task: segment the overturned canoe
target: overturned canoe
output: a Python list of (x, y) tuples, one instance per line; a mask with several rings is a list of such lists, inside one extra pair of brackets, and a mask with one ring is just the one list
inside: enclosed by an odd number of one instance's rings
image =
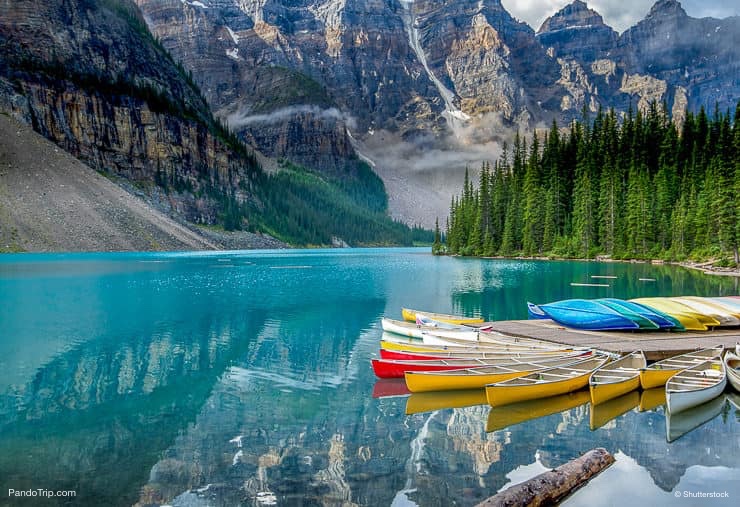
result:
[(596, 300), (598, 302), (608, 307), (634, 322), (639, 326), (639, 329), (651, 330), (660, 329), (660, 326), (655, 322), (640, 313), (638, 308), (636, 308), (636, 304), (613, 298), (601, 298)]
[(694, 365), (679, 372), (669, 379), (666, 385), (666, 401), (668, 412), (677, 413), (705, 403), (719, 396), (727, 385), (727, 377), (724, 363), (719, 356)]
[(583, 299), (571, 299), (540, 305), (533, 305), (528, 302), (528, 307), (535, 306), (554, 321), (566, 327), (583, 330), (629, 330), (640, 329), (638, 324), (616, 311), (596, 301)]
[(580, 361), (566, 366), (547, 369), (501, 382), (490, 384), (486, 386), (487, 399), (492, 406), (500, 406), (516, 402), (559, 395), (578, 390), (588, 385), (588, 380), (592, 372), (602, 366), (610, 359), (606, 355), (596, 355), (591, 358)]
[(645, 355), (642, 351), (635, 351), (605, 365), (594, 372), (589, 379), (589, 387), (592, 405), (597, 405), (640, 388), (640, 370), (647, 366)]
[(722, 305), (714, 302), (707, 298), (694, 297), (689, 296), (672, 298), (671, 300), (681, 303), (704, 315), (712, 318), (718, 321), (720, 326), (740, 326), (740, 315), (733, 311), (727, 309)]
[(679, 321), (686, 330), (691, 330), (704, 331), (711, 327), (719, 326), (719, 322), (712, 318), (704, 315), (681, 303), (665, 298), (656, 297), (654, 298), (640, 298), (629, 300), (631, 301), (654, 309), (669, 315)]
[(719, 345), (715, 347), (695, 351), (665, 359), (651, 364), (640, 370), (640, 382), (642, 389), (646, 390), (657, 387), (664, 386), (671, 377), (680, 371), (684, 369), (707, 360), (713, 357), (721, 355), (724, 346)]

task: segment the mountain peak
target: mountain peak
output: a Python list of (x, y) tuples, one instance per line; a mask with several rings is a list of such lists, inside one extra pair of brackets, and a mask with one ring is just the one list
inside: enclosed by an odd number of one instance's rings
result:
[(680, 2), (676, 0), (658, 0), (651, 9), (646, 18), (671, 16), (674, 17), (686, 17), (687, 15)]
[(606, 26), (601, 15), (597, 12), (589, 8), (587, 4), (580, 0), (575, 0), (544, 21), (538, 32), (538, 34), (571, 28), (598, 27)]

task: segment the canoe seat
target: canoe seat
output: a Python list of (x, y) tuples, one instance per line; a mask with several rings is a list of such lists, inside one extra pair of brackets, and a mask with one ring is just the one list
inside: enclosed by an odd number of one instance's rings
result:
[(717, 384), (711, 382), (705, 381), (687, 381), (689, 382), (683, 381), (671, 381), (670, 384), (672, 386), (676, 386), (699, 387), (707, 387), (717, 385)]
[(619, 375), (595, 374), (593, 379), (627, 379), (637, 375), (636, 371), (635, 373), (631, 373), (629, 376)]

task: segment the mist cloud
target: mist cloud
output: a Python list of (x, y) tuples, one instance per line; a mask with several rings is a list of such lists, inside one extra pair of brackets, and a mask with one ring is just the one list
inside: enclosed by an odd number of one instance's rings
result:
[(353, 118), (336, 108), (323, 109), (315, 105), (298, 105), (279, 109), (269, 113), (259, 114), (250, 114), (250, 111), (240, 111), (230, 114), (226, 117), (226, 121), (230, 128), (237, 129), (241, 127), (252, 126), (258, 124), (267, 124), (280, 123), (289, 120), (297, 115), (304, 114), (309, 114), (315, 118), (326, 120), (343, 121), (353, 128), (355, 123)]

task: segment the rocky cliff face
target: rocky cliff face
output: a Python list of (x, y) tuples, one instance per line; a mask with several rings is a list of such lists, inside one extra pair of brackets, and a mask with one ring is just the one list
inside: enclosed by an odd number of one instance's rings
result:
[(0, 40), (4, 49), (0, 72), (0, 109), (29, 124), (37, 131), (97, 170), (125, 177), (144, 187), (154, 183), (171, 190), (165, 203), (181, 216), (193, 222), (216, 223), (224, 196), (231, 196), (242, 204), (255, 201), (252, 181), (259, 170), (212, 118), (205, 100), (159, 44), (153, 40), (133, 3), (102, 0), (57, 0), (41, 3), (21, 0), (0, 4)]
[(740, 50), (737, 41), (740, 36), (740, 18), (715, 19), (709, 18), (695, 19), (688, 16), (679, 2), (672, 0), (658, 0), (645, 19), (619, 36), (602, 22), (601, 17), (580, 0), (576, 0), (544, 22), (537, 35), (539, 40), (560, 63), (563, 70), (562, 82), (569, 92), (570, 99), (563, 102), (579, 102), (590, 106), (592, 110), (599, 106), (616, 108), (623, 111), (631, 105), (642, 110), (646, 110), (651, 101), (665, 102), (679, 124), (686, 108), (696, 111), (702, 106), (712, 111), (716, 102), (722, 110), (735, 107), (740, 94), (736, 81), (740, 64)]
[[(674, 0), (660, 0), (643, 21), (620, 36), (581, 0), (576, 0), (546, 21), (537, 33), (512, 17), (497, 0), (136, 0), (149, 26), (175, 58), (192, 71), (212, 107), (244, 136), (269, 154), (330, 171), (340, 171), (355, 155), (356, 141), (379, 163), (388, 164), (388, 150), (374, 149), (401, 141), (424, 144), (424, 150), (447, 150), (439, 159), (452, 159), (456, 153), (506, 137), (501, 129), (576, 119), (583, 109), (614, 108), (623, 113), (631, 106), (646, 109), (652, 100), (665, 101), (678, 118), (687, 106), (693, 110), (719, 102), (722, 109), (733, 105), (739, 94), (732, 76), (737, 75), (738, 20), (691, 19)], [(426, 183), (409, 172), (407, 161), (398, 159), (386, 173), (399, 174), (412, 187), (439, 185), (441, 169), (425, 169)], [(483, 153), (460, 155), (464, 165)], [(433, 217), (424, 216), (422, 222), (433, 223)], [(371, 136), (384, 132), (381, 142)], [(487, 148), (488, 159), (497, 152)], [(385, 176), (386, 185), (396, 184)]]

